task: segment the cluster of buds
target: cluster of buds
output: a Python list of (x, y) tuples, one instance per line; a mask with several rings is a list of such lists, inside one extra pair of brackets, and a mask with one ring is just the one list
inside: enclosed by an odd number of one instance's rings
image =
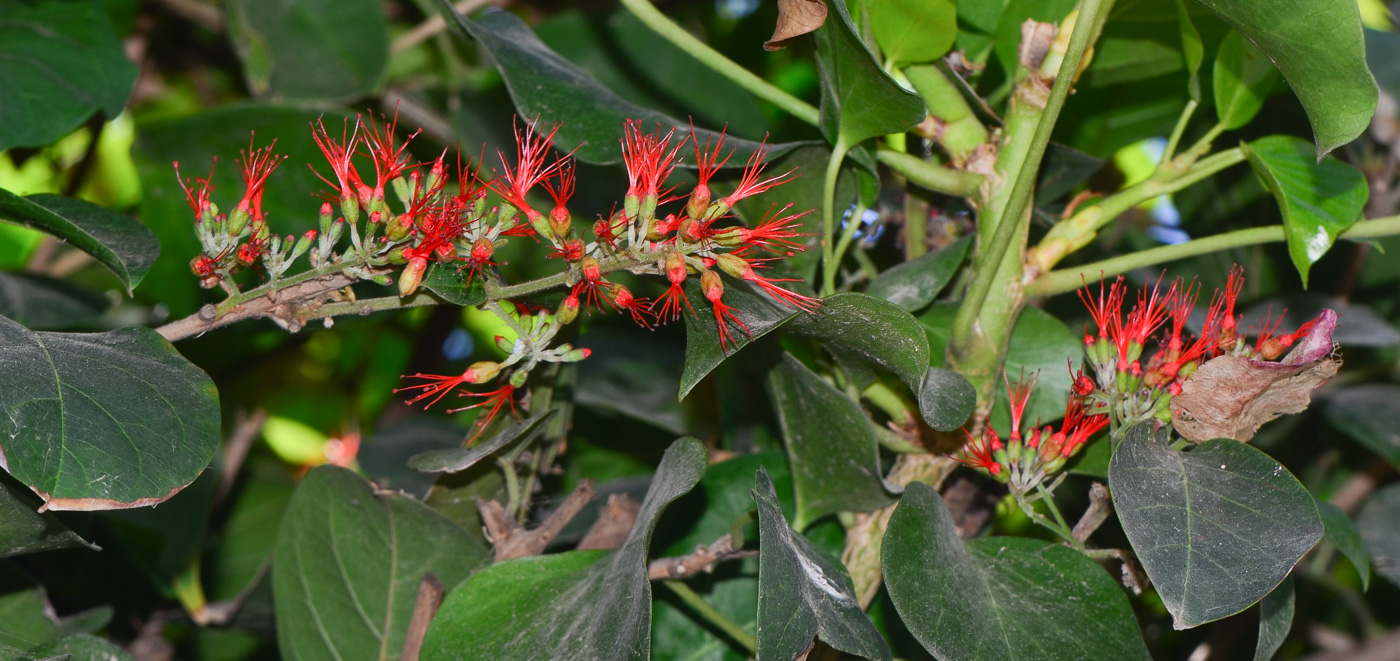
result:
[[(1121, 275), (1110, 284), (1100, 281), (1097, 293), (1087, 284), (1080, 292), (1098, 333), (1084, 332), (1085, 364), (1091, 375), (1072, 369), (1072, 390), (1059, 431), (1046, 427), (1021, 434), (1022, 415), (1035, 381), (1021, 379), (1014, 387), (1007, 381), (1012, 423), (1009, 438), (1003, 440), (989, 425), (977, 439), (969, 434), (960, 461), (980, 469), (1023, 494), (1063, 467), (1095, 433), (1112, 424), (1116, 430), (1154, 421), (1163, 425), (1172, 423), (1172, 399), (1203, 363), (1217, 356), (1229, 355), (1273, 362), (1311, 331), (1318, 319), (1311, 320), (1292, 332), (1279, 334), (1280, 320), (1268, 315), (1257, 326), (1241, 328), (1243, 317), (1234, 311), (1243, 285), (1243, 270), (1237, 266), (1229, 274), (1225, 289), (1213, 294), (1200, 334), (1190, 335), (1185, 326), (1199, 299), (1199, 284), (1176, 279), (1163, 292), (1161, 280), (1139, 291), (1131, 308), (1124, 314), (1124, 304), (1130, 292)], [(1145, 358), (1148, 347), (1156, 351)]]
[(1087, 400), (1077, 395), (1069, 398), (1060, 427), (1033, 425), (1027, 433), (1022, 432), (1023, 414), (1035, 385), (1036, 375), (1027, 380), (1024, 373), (1014, 387), (1007, 378), (1006, 385), (1011, 414), (1011, 424), (1008, 436), (1004, 441), (990, 425), (986, 425), (981, 434), (975, 438), (966, 431), (965, 457), (959, 460), (968, 465), (985, 471), (1000, 482), (1006, 483), (1018, 493), (1028, 493), (1061, 468), (1084, 447), (1090, 438), (1109, 424), (1109, 416), (1101, 413), (1090, 413), (1086, 411)]

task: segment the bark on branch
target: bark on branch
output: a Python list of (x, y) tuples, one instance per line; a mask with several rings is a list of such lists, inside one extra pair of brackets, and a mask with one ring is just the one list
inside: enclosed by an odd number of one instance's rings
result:
[(247, 319), (268, 317), (286, 331), (295, 332), (301, 329), (309, 317), (308, 313), (323, 303), (342, 300), (341, 290), (361, 280), (344, 273), (335, 273), (275, 290), (236, 305), (222, 314), (217, 313), (214, 305), (206, 305), (197, 313), (161, 326), (156, 330), (166, 339), (172, 342), (199, 335), (207, 331)]
[(757, 552), (743, 550), (735, 547), (733, 536), (727, 533), (711, 544), (697, 547), (693, 553), (684, 556), (655, 559), (648, 565), (648, 575), (651, 580), (676, 579), (683, 579), (703, 572), (708, 573), (713, 572), (716, 564), (722, 561), (736, 558), (757, 556)]
[(591, 480), (583, 480), (561, 505), (538, 528), (526, 530), (513, 519), (498, 501), (480, 501), (478, 506), (485, 528), (486, 537), (492, 544), (497, 562), (504, 560), (541, 554), (548, 545), (592, 498), (594, 492)]

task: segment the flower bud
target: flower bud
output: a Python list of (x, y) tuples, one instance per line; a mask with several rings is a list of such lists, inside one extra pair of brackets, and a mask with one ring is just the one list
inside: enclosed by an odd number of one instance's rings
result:
[(591, 350), (587, 348), (579, 348), (570, 350), (562, 354), (561, 359), (562, 362), (577, 362), (588, 358), (591, 354)]
[(343, 197), (340, 202), (342, 215), (347, 222), (353, 224), (357, 223), (360, 209), (359, 202), (353, 195)]
[(294, 260), (298, 258), (309, 250), (317, 234), (316, 230), (308, 230), (296, 243), (292, 251), (288, 261)]
[(387, 258), (391, 264), (403, 264), (408, 261), (405, 255), (405, 247), (397, 247), (388, 253)]
[(193, 273), (201, 278), (209, 277), (215, 273), (216, 265), (215, 261), (207, 256), (201, 255), (191, 260), (190, 267)]
[(412, 295), (420, 285), (427, 266), (427, 261), (425, 257), (415, 257), (410, 259), (400, 276), (399, 285), (400, 297), (406, 297)]
[(508, 355), (514, 353), (515, 349), (516, 341), (509, 340), (503, 336), (497, 335), (494, 338), (494, 342), (499, 350)]
[(564, 298), (555, 314), (556, 320), (562, 325), (566, 325), (572, 323), (577, 317), (579, 312), (580, 304), (579, 298), (575, 294), (571, 293)]
[(396, 219), (388, 224), (386, 230), (386, 236), (388, 240), (395, 243), (401, 241), (409, 235), (412, 223), (412, 218), (406, 214)]
[(536, 212), (531, 211), (527, 215), (530, 225), (540, 237), (554, 244), (558, 244), (559, 240), (564, 237), (556, 235), (548, 218)]
[(228, 216), (228, 231), (230, 235), (236, 235), (242, 232), (252, 218), (251, 214), (246, 208), (239, 206)]
[(725, 272), (736, 278), (745, 279), (752, 270), (752, 268), (747, 261), (742, 258), (729, 253), (722, 253), (716, 259), (717, 265)]
[(511, 374), (509, 381), (509, 384), (514, 388), (520, 388), (524, 386), (528, 378), (529, 374), (527, 371), (519, 370)]

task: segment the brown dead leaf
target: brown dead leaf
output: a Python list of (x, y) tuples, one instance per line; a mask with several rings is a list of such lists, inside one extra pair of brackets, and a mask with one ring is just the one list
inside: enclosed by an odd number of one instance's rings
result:
[(1195, 442), (1226, 438), (1242, 441), (1250, 440), (1261, 425), (1282, 415), (1300, 412), (1309, 406), (1312, 390), (1335, 375), (1342, 363), (1333, 356), (1332, 334), (1336, 324), (1336, 312), (1324, 308), (1313, 328), (1283, 360), (1278, 362), (1261, 361), (1239, 356), (1220, 356), (1204, 363), (1184, 384), (1181, 393), (1172, 397), (1173, 426), (1182, 437)]
[(773, 36), (762, 45), (766, 51), (780, 50), (787, 47), (794, 38), (814, 31), (825, 22), (828, 11), (826, 3), (821, 0), (778, 0), (778, 17)]

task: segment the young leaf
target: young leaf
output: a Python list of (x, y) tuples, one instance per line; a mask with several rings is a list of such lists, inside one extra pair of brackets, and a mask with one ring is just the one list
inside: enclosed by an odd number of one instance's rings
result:
[(1392, 484), (1378, 490), (1367, 500), (1358, 513), (1356, 523), (1364, 545), (1372, 560), (1376, 573), (1400, 587), (1400, 484)]
[(849, 150), (868, 138), (904, 131), (918, 124), (928, 115), (923, 101), (916, 95), (905, 90), (882, 69), (858, 35), (844, 1), (833, 0), (830, 4), (836, 9), (814, 34), (821, 82), (820, 127), (828, 141), (835, 144), (839, 136)]
[(44, 498), (46, 510), (118, 509), (159, 504), (193, 481), (209, 463), (219, 443), (220, 414), (216, 389), (204, 372), (184, 359), (170, 344), (149, 328), (129, 328), (94, 334), (34, 332), (0, 316), (0, 421), (3, 456), (8, 472)]
[(1368, 589), (1371, 573), (1371, 564), (1360, 535), (1352, 521), (1343, 510), (1327, 501), (1320, 500), (1316, 501), (1323, 525), (1325, 538), (1331, 543), (1350, 561), (1360, 577), (1363, 591)]
[(1364, 42), (1357, 3), (1352, 0), (1272, 0), (1268, 2), (1253, 2), (1249, 0), (1198, 0), (1237, 30), (1275, 64), (1298, 97), (1312, 124), (1316, 146), (1315, 155), (1318, 160), (1331, 150), (1356, 138), (1368, 126), (1377, 104), (1378, 92), (1374, 78), (1366, 65)]
[[(646, 131), (659, 124), (663, 133), (675, 128), (679, 139), (690, 135), (690, 125), (660, 112), (639, 106), (618, 96), (576, 65), (549, 49), (519, 17), (507, 12), (489, 13), (476, 22), (458, 13), (447, 0), (440, 0), (444, 12), (450, 12), (449, 23), (453, 23), (494, 60), (521, 116), (541, 121), (547, 126), (560, 122), (555, 144), (562, 150), (574, 149), (573, 155), (586, 163), (609, 164), (621, 162), (620, 139), (625, 118), (640, 121)], [(724, 143), (735, 150), (728, 167), (740, 167), (760, 144), (728, 136)], [(770, 157), (775, 157), (795, 147), (795, 142), (771, 146)], [(695, 132), (700, 139), (718, 139), (718, 132), (697, 128)]]
[(59, 635), (61, 627), (46, 614), (53, 611), (42, 586), (32, 584), (17, 571), (7, 566), (0, 566), (0, 644), (26, 650), (33, 648)]
[(965, 237), (942, 249), (900, 264), (881, 273), (872, 281), (866, 292), (870, 296), (886, 300), (912, 312), (926, 307), (950, 281), (965, 258), (971, 246), (971, 237)]
[(154, 233), (138, 222), (126, 216), (79, 199), (47, 194), (20, 197), (0, 188), (0, 218), (38, 229), (70, 243), (94, 257), (113, 272), (128, 290), (133, 289), (143, 278), (159, 254), (159, 243)]
[(4, 102), (0, 104), (0, 153), (16, 146), (37, 147), (49, 143), (72, 131), (99, 109), (111, 120), (121, 114), (139, 70), (127, 57), (100, 2), (21, 2), (6, 0), (0, 3), (0, 14), (6, 18), (0, 25), (0, 78), (0, 90), (4, 90)]
[(1268, 136), (1243, 145), (1251, 164), (1263, 184), (1275, 197), (1283, 217), (1289, 253), (1306, 287), (1310, 266), (1323, 256), (1332, 245), (1339, 233), (1354, 224), (1360, 217), (1369, 196), (1369, 189), (1364, 175), (1354, 167), (1333, 158), (1314, 161), (1311, 149), (1306, 141), (1290, 136)]
[(269, 3), (256, 0), (232, 0), (224, 8), (233, 45), (244, 65), (243, 69), (249, 88), (255, 95), (280, 99), (317, 100), (350, 100), (372, 92), (380, 85), (389, 57), (389, 30), (381, 4), (372, 0), (300, 0), (288, 3)]
[(1295, 611), (1295, 601), (1292, 577), (1286, 577), (1283, 582), (1260, 602), (1261, 609), (1258, 636), (1253, 661), (1269, 661), (1285, 640), (1291, 627)]
[(646, 565), (652, 530), (665, 507), (694, 487), (706, 469), (707, 454), (703, 444), (692, 438), (683, 438), (672, 444), (663, 457), (630, 534), (619, 548), (611, 552), (579, 551), (510, 560), (490, 566), (451, 591), (431, 625), (423, 646), (423, 659), (647, 659), (649, 654), (652, 598)]
[(891, 517), (881, 552), (886, 585), (894, 605), (915, 638), (936, 658), (965, 660), (1038, 659), (1150, 659), (1124, 591), (1101, 567), (1080, 553), (1060, 545), (1034, 539), (1001, 537), (967, 541), (959, 539), (951, 515), (939, 494), (925, 483), (911, 482)]
[(1213, 91), (1219, 122), (1227, 129), (1236, 129), (1249, 123), (1258, 113), (1274, 85), (1277, 77), (1277, 70), (1264, 54), (1240, 36), (1239, 32), (1232, 30), (1227, 34), (1218, 51), (1213, 72)]
[(758, 506), (760, 538), (757, 654), (761, 658), (783, 659), (796, 658), (817, 638), (839, 650), (868, 659), (890, 659), (889, 647), (854, 598), (851, 580), (841, 563), (801, 535), (794, 533), (783, 516), (771, 477), (760, 467), (752, 495)]
[(1400, 386), (1392, 384), (1364, 384), (1344, 389), (1328, 398), (1325, 411), (1329, 424), (1396, 467), (1400, 469)]
[(870, 25), (884, 58), (899, 66), (931, 61), (941, 57), (951, 48), (958, 33), (956, 1), (952, 0), (885, 0), (868, 4)]
[(797, 508), (794, 524), (799, 531), (823, 515), (839, 511), (868, 511), (888, 505), (892, 499), (884, 490), (878, 452), (878, 443), (872, 423), (858, 404), (826, 382), (789, 354), (783, 353), (781, 360), (769, 375), (769, 389), (786, 441), (793, 477)]
[(1199, 102), (1201, 98), (1200, 81), (1199, 73), (1204, 57), (1204, 48), (1200, 34), (1191, 20), (1186, 0), (1175, 0), (1177, 15), (1181, 37), (1183, 57), (1189, 74), (1188, 93), (1192, 99)]
[(377, 494), (369, 482), (349, 470), (324, 465), (311, 471), (294, 493), (279, 528), (274, 554), (272, 579), (279, 648), (285, 659), (396, 659), (402, 647), (422, 576), (430, 573), (449, 586), (463, 581), (473, 570), (489, 561), (489, 553), (479, 540), (418, 501), (405, 496)]
[(1169, 448), (1169, 430), (1154, 432), (1145, 423), (1130, 430), (1113, 454), (1109, 472), (1110, 488), (1122, 528), (1178, 629), (1190, 628), (1237, 613), (1263, 598), (1286, 577), (1294, 564), (1320, 540), (1323, 528), (1311, 495), (1281, 464), (1245, 443), (1216, 439), (1182, 452)]

